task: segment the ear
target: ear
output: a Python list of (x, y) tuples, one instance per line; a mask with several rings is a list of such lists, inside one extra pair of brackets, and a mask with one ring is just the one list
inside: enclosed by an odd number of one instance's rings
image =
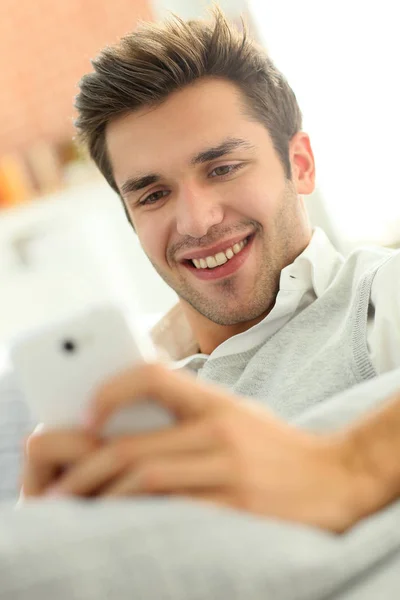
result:
[(314, 191), (315, 185), (315, 166), (314, 157), (309, 137), (305, 132), (300, 131), (294, 135), (289, 144), (289, 154), (292, 170), (292, 180), (298, 194), (310, 194)]

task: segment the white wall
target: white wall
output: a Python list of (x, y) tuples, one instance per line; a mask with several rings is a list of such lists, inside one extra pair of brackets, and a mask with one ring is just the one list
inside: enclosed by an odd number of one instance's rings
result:
[(400, 242), (400, 194), (397, 178), (399, 158), (398, 143), (400, 132), (398, 109), (400, 102), (400, 72), (399, 68), (400, 44), (398, 12), (400, 4), (393, 0), (368, 1), (362, 0), (339, 0), (329, 3), (318, 0), (282, 0), (271, 2), (263, 0), (249, 0), (249, 5), (256, 21), (260, 35), (272, 58), (287, 77), (296, 94), (304, 115), (304, 129), (310, 133), (316, 159), (318, 184), (331, 219), (349, 249), (364, 242), (389, 243)]

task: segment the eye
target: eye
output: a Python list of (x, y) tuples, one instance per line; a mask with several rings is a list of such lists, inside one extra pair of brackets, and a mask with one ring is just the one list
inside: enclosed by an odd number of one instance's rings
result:
[(138, 203), (141, 205), (149, 205), (154, 204), (164, 197), (169, 193), (168, 190), (160, 190), (150, 194), (141, 201)]
[(213, 169), (209, 175), (209, 177), (213, 178), (217, 177), (218, 178), (222, 178), (233, 173), (243, 166), (243, 162), (238, 164), (222, 165), (217, 167)]

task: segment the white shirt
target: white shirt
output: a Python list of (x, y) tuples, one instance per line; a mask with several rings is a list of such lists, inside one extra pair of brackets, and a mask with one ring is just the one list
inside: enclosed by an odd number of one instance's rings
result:
[[(279, 290), (274, 307), (268, 315), (260, 322), (246, 331), (231, 337), (217, 347), (211, 354), (213, 358), (231, 355), (248, 350), (266, 340), (295, 316), (324, 293), (336, 275), (345, 258), (335, 249), (322, 229), (314, 226), (312, 238), (308, 246), (293, 262), (281, 271)], [(378, 375), (400, 366), (400, 252), (394, 252), (393, 257), (381, 267), (374, 278), (371, 290), (371, 303), (375, 310), (368, 316), (367, 331), (367, 343), (371, 360)], [(197, 369), (209, 356), (196, 353), (197, 345), (179, 303), (153, 329), (152, 336), (157, 346), (166, 350), (172, 359), (179, 361), (179, 366), (187, 365)]]

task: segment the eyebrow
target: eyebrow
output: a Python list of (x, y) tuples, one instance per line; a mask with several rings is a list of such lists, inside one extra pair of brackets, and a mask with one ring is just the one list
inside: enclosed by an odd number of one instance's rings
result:
[[(198, 153), (190, 159), (190, 164), (193, 166), (206, 163), (226, 155), (238, 148), (252, 149), (256, 148), (246, 140), (239, 138), (228, 138), (217, 146), (209, 148)], [(136, 177), (132, 177), (126, 180), (121, 186), (120, 191), (122, 195), (138, 191), (153, 184), (158, 182), (163, 177), (159, 174), (155, 173), (145, 175)]]
[(243, 139), (239, 138), (228, 138), (217, 146), (210, 148), (200, 152), (191, 159), (190, 164), (194, 166), (200, 164), (202, 164), (221, 157), (229, 153), (238, 148), (242, 147), (248, 149), (254, 149), (254, 146), (247, 141)]
[(124, 182), (121, 186), (120, 191), (122, 195), (138, 191), (155, 183), (161, 179), (161, 175), (155, 174), (148, 174), (148, 175), (130, 178)]

